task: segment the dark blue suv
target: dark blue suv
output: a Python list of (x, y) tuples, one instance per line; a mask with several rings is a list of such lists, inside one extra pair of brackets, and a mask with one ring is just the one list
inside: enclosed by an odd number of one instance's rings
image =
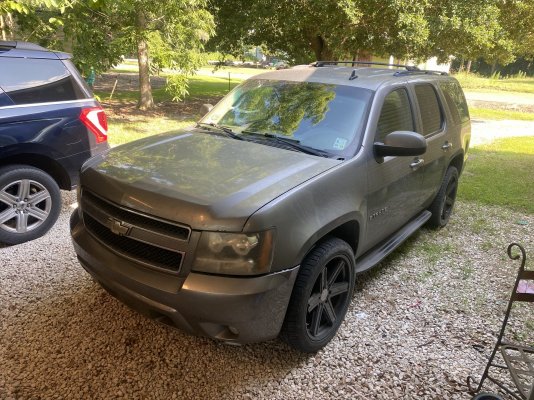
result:
[(17, 244), (40, 237), (50, 229), (57, 219), (61, 206), (60, 189), (71, 190), (78, 184), (78, 173), (81, 166), (88, 158), (109, 148), (107, 141), (107, 120), (104, 112), (72, 63), (69, 54), (51, 51), (31, 43), (0, 41), (0, 243)]

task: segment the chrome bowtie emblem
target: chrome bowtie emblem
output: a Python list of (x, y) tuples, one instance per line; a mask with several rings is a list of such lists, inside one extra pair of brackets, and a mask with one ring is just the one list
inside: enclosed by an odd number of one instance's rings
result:
[(110, 228), (113, 233), (120, 236), (126, 236), (129, 232), (131, 228), (131, 226), (127, 224), (122, 221), (112, 218), (110, 218)]

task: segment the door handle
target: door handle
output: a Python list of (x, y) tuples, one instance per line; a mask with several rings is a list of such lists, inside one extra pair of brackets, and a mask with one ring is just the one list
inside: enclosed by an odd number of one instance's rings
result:
[(448, 141), (444, 143), (441, 147), (441, 148), (443, 151), (447, 151), (453, 147), (452, 143), (448, 142)]
[(420, 158), (416, 158), (418, 159), (414, 159), (414, 160), (410, 165), (410, 167), (414, 170), (416, 170), (421, 167), (424, 163), (424, 159)]

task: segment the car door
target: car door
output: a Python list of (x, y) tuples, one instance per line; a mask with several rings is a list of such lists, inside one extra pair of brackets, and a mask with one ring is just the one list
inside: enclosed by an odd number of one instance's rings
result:
[[(389, 156), (384, 158), (370, 157), (368, 162), (367, 233), (367, 247), (374, 245), (396, 231), (418, 213), (422, 208), (421, 188), (423, 183), (423, 176), (419, 168), (422, 164), (423, 157), (403, 156)], [(374, 142), (383, 142), (386, 135), (395, 131), (415, 131), (416, 128), (412, 102), (405, 86), (395, 88), (384, 96), (375, 131)]]
[(424, 156), (424, 165), (420, 168), (423, 179), (423, 183), (421, 195), (423, 203), (430, 203), (439, 189), (447, 166), (447, 161), (452, 148), (460, 143), (453, 143), (453, 135), (450, 134), (450, 130), (455, 128), (452, 124), (447, 125), (445, 121), (445, 116), (444, 109), (438, 94), (437, 88), (429, 82), (417, 83), (412, 87), (418, 110), (419, 119), (417, 132), (424, 136), (427, 141), (427, 150)]

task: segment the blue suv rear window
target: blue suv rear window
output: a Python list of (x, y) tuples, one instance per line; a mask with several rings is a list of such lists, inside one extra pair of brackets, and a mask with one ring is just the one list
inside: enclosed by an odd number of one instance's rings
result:
[(61, 60), (38, 59), (7, 58), (2, 58), (0, 61), (0, 86), (12, 100), (16, 105), (62, 101), (68, 101), (87, 98), (87, 96), (77, 83)]

